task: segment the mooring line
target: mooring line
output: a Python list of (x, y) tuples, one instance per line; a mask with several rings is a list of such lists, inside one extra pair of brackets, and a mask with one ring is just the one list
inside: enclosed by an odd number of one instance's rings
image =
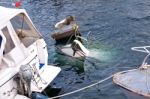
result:
[(47, 99), (54, 99), (66, 96), (79, 92), (91, 87), (92, 87), (98, 84), (103, 83), (103, 82), (108, 80), (114, 76), (112, 75), (109, 76), (104, 79), (92, 84), (79, 89), (75, 90), (71, 92), (70, 92), (60, 95), (49, 98)]

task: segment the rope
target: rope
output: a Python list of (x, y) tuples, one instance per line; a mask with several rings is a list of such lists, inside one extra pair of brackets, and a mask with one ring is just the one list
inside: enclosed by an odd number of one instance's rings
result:
[[(148, 75), (148, 68), (149, 66), (146, 62), (146, 61), (150, 55), (150, 52), (144, 59), (141, 66), (140, 65), (140, 69), (143, 68), (141, 69), (146, 69), (146, 79), (145, 77), (146, 81), (146, 86), (149, 94), (150, 92), (149, 84)], [(145, 50), (147, 50), (146, 48)]]
[(78, 27), (76, 23), (73, 27), (73, 28), (75, 32), (75, 37), (77, 37), (77, 34), (76, 34), (78, 30)]
[(70, 38), (68, 40), (66, 44), (69, 44), (70, 41), (74, 35), (73, 33)]
[[(77, 38), (77, 34), (76, 34), (78, 30), (78, 26), (76, 25), (77, 24), (73, 25), (73, 27), (75, 34), (76, 39)], [(74, 35), (73, 33), (68, 40), (66, 44), (69, 44), (70, 41)]]
[(146, 61), (150, 55), (150, 52), (144, 59), (141, 66), (140, 67), (140, 68), (144, 68), (145, 65), (147, 65)]
[(106, 81), (113, 77), (113, 75), (111, 75), (106, 78), (97, 82), (92, 84), (79, 89), (75, 90), (71, 92), (70, 92), (60, 95), (49, 98), (47, 99), (54, 99), (66, 96), (79, 92), (94, 86), (104, 82), (105, 81)]

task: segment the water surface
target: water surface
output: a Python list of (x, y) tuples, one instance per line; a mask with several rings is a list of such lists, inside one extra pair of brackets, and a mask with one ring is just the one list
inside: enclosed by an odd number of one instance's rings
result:
[[(49, 57), (49, 64), (58, 64), (62, 69), (61, 73), (57, 77), (52, 84), (57, 87), (59, 86), (63, 88), (61, 94), (66, 93), (96, 82), (117, 72), (131, 68), (137, 68), (142, 62), (143, 57), (144, 58), (145, 54), (137, 52), (131, 51), (130, 47), (137, 46), (144, 46), (150, 44), (150, 0), (89, 0), (31, 0), (31, 2), (23, 0), (23, 8), (25, 8), (38, 29), (42, 34), (48, 45)], [(55, 50), (55, 42), (50, 36), (50, 35), (54, 29), (54, 24), (67, 16), (67, 15), (71, 15), (75, 16), (77, 22), (80, 26), (80, 30), (83, 36), (86, 37), (88, 32), (91, 31), (91, 35), (90, 39), (86, 45), (92, 54), (84, 61), (79, 60), (59, 54)], [(128, 99), (124, 95), (120, 90), (118, 86), (114, 85), (112, 79), (103, 83), (78, 93), (63, 97), (60, 99)]]

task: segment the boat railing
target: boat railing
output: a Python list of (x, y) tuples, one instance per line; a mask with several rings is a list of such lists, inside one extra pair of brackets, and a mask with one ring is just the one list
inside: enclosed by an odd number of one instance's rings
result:
[(131, 50), (136, 51), (147, 53), (147, 54), (142, 63), (140, 67), (140, 69), (148, 69), (146, 68), (150, 67), (150, 64), (149, 64), (146, 62), (150, 55), (150, 51), (149, 52), (148, 47), (150, 49), (150, 46), (141, 46), (139, 47), (132, 47)]
[(149, 54), (150, 54), (150, 50), (148, 50), (148, 47), (150, 49), (150, 46), (142, 46), (138, 47), (132, 47), (131, 50), (136, 51), (143, 52)]
[(91, 31), (88, 32), (86, 37), (80, 36), (81, 35), (76, 36), (76, 38), (80, 38), (82, 40), (86, 41), (86, 46), (88, 49), (90, 39)]
[(75, 37), (82, 39), (81, 40), (87, 41), (88, 40), (84, 37), (78, 36)]

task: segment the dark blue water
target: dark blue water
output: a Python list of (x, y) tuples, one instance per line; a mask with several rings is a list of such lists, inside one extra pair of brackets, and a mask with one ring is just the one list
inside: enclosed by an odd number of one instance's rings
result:
[[(42, 34), (48, 45), (49, 57), (49, 64), (58, 64), (62, 69), (61, 73), (57, 77), (52, 84), (58, 87), (62, 87), (61, 94), (66, 93), (96, 82), (110, 75), (120, 71), (129, 69), (136, 68), (140, 65), (144, 58), (145, 54), (137, 52), (131, 51), (130, 48), (134, 46), (139, 46), (150, 45), (150, 1), (148, 0), (32, 0), (30, 2), (23, 0), (23, 8), (25, 8), (38, 29)], [(85, 38), (87, 34), (91, 30), (91, 38), (86, 46), (92, 53), (84, 62), (79, 60), (58, 54), (55, 50), (55, 42), (50, 36), (50, 35), (54, 29), (54, 24), (60, 20), (66, 17), (67, 15), (71, 15), (75, 16), (77, 22), (80, 26), (80, 31)], [(103, 83), (88, 89), (75, 94), (69, 95), (60, 99), (127, 99), (124, 94), (120, 91), (119, 87), (113, 84), (112, 79)]]

